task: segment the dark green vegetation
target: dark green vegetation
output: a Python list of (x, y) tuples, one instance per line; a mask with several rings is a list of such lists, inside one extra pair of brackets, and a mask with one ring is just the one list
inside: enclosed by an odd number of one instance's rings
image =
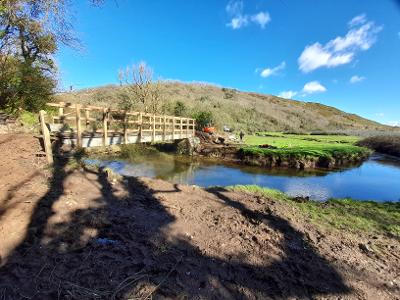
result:
[(357, 145), (369, 148), (382, 153), (400, 157), (400, 136), (373, 136), (375, 137), (370, 137), (357, 142)]
[(308, 200), (301, 201), (297, 198), (292, 198), (283, 193), (278, 191), (251, 185), (249, 186), (238, 186), (230, 187), (231, 190), (240, 191), (260, 195), (264, 197), (281, 201), (286, 201), (298, 209), (312, 222), (316, 224), (327, 228), (331, 227), (352, 232), (362, 231), (371, 234), (385, 234), (392, 237), (400, 238), (400, 202), (394, 202), (380, 203), (369, 201), (358, 201), (350, 199), (332, 199), (326, 202), (306, 201)]
[[(35, 112), (39, 111), (52, 97), (57, 84), (56, 80), (57, 69), (53, 58), (60, 44), (74, 47), (79, 44), (73, 33), (70, 12), (71, 11), (70, 2), (62, 0), (0, 0), (0, 109), (5, 110), (9, 113), (18, 114), (24, 110)], [(92, 0), (96, 5), (99, 1)]]
[[(383, 125), (360, 117), (356, 115), (346, 113), (335, 108), (316, 103), (309, 103), (284, 99), (274, 96), (239, 91), (232, 89), (222, 88), (212, 85), (196, 83), (188, 84), (177, 82), (162, 82), (160, 89), (164, 101), (161, 112), (172, 115), (176, 112), (191, 117), (200, 112), (208, 112), (212, 114), (215, 127), (221, 129), (225, 125), (237, 131), (242, 130), (247, 133), (265, 131), (303, 131), (310, 132), (314, 131), (343, 132), (355, 134), (380, 131), (392, 131), (397, 129)], [(72, 93), (64, 93), (57, 96), (58, 101), (71, 102), (87, 104), (117, 107), (121, 98), (130, 97), (128, 90), (124, 87), (110, 85), (102, 87), (82, 90)]]

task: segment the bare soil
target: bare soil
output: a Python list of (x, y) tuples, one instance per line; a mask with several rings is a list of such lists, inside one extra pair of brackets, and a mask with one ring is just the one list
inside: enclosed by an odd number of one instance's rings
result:
[(124, 178), (117, 182), (103, 170), (97, 171), (84, 168), (78, 170), (67, 167), (66, 161), (59, 161), (53, 171), (43, 168), (44, 159), (34, 156), (41, 149), (38, 140), (29, 135), (0, 135), (0, 299), (235, 299), (400, 299), (400, 241), (383, 236), (371, 236), (324, 229), (309, 223), (305, 216), (288, 203), (218, 188), (205, 190), (194, 186), (180, 185), (147, 178)]

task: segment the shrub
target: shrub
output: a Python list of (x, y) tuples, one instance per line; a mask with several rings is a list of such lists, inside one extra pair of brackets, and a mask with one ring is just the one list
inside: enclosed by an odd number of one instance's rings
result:
[(198, 129), (201, 129), (208, 126), (213, 123), (213, 116), (211, 112), (207, 111), (203, 111), (194, 114), (193, 117), (196, 121), (196, 122)]

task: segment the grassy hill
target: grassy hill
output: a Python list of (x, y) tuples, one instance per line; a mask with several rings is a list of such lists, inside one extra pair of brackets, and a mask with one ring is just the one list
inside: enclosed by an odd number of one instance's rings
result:
[[(162, 92), (164, 100), (163, 111), (164, 113), (173, 115), (177, 101), (183, 102), (185, 107), (182, 115), (190, 116), (199, 111), (212, 111), (215, 121), (215, 126), (219, 128), (226, 125), (235, 130), (242, 130), (246, 132), (269, 131), (283, 131), (310, 132), (314, 131), (360, 133), (382, 131), (399, 131), (400, 129), (388, 126), (366, 119), (354, 114), (349, 114), (335, 108), (317, 103), (305, 102), (285, 99), (275, 96), (246, 92), (204, 84), (195, 83), (166, 82), (162, 83)], [(103, 105), (117, 108), (120, 99), (130, 96), (125, 87), (111, 85), (96, 88), (85, 89), (70, 93), (63, 93), (56, 96), (56, 101), (60, 101), (96, 105)]]

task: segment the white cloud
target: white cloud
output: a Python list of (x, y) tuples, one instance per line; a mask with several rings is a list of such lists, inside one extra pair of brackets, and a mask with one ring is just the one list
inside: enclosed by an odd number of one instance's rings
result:
[(355, 75), (351, 77), (349, 81), (351, 82), (349, 83), (353, 83), (352, 84), (360, 82), (366, 79), (366, 78), (362, 76)]
[(244, 13), (244, 6), (243, 1), (231, 0), (227, 5), (225, 9), (230, 18), (230, 22), (225, 25), (234, 29), (238, 29), (246, 26), (250, 24), (250, 21), (258, 25), (263, 29), (264, 29), (267, 24), (272, 20), (268, 12), (259, 12), (253, 15), (249, 15)]
[(259, 12), (251, 17), (251, 20), (256, 23), (259, 24), (262, 29), (264, 29), (267, 23), (269, 23), (271, 20), (271, 18), (268, 12)]
[(306, 94), (310, 94), (324, 92), (328, 90), (321, 84), (317, 81), (312, 81), (305, 84), (302, 91)]
[(381, 113), (376, 113), (375, 116), (379, 117), (383, 117), (386, 115), (384, 113), (380, 112)]
[(232, 27), (234, 29), (238, 29), (240, 28), (248, 25), (248, 20), (247, 16), (244, 16), (240, 15), (231, 19), (230, 23), (227, 24), (227, 26)]
[(283, 98), (290, 99), (291, 99), (298, 94), (297, 93), (296, 91), (287, 90), (289, 91), (284, 91), (279, 94), (278, 96)]
[(367, 18), (365, 13), (360, 15), (359, 15), (355, 17), (350, 21), (348, 23), (349, 26), (352, 27), (362, 24), (365, 24), (367, 22)]
[(374, 22), (367, 20), (365, 15), (361, 15), (354, 18), (349, 23), (350, 29), (344, 37), (339, 36), (331, 40), (324, 45), (318, 42), (311, 45), (306, 46), (298, 60), (299, 69), (305, 73), (307, 73), (319, 68), (324, 67), (331, 68), (350, 63), (358, 52), (368, 50), (376, 41), (378, 33), (382, 30), (382, 26), (376, 26)]
[(262, 70), (260, 74), (262, 78), (263, 77), (266, 78), (270, 76), (275, 75), (280, 71), (284, 69), (286, 66), (286, 62), (282, 62), (277, 66), (273, 68), (266, 68)]
[(392, 122), (387, 122), (386, 125), (393, 126), (395, 126), (400, 127), (400, 121), (390, 121)]

